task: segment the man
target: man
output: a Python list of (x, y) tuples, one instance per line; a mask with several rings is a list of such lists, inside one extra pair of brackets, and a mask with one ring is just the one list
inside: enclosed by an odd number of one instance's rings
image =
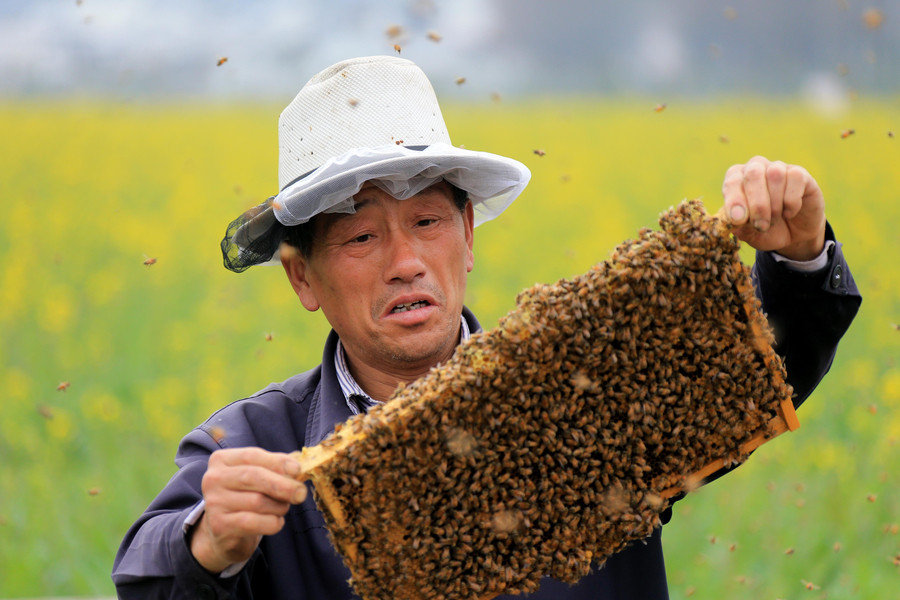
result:
[[(128, 533), (116, 558), (113, 575), (121, 598), (300, 598), (335, 600), (354, 597), (347, 583), (349, 574), (327, 537), (323, 520), (305, 484), (296, 483), (299, 467), (286, 453), (321, 442), (342, 421), (389, 397), (399, 383), (413, 381), (452, 355), (457, 344), (481, 327), (463, 303), (467, 275), (473, 267), (473, 227), (501, 213), (525, 187), (531, 175), (523, 165), (507, 158), (452, 147), (430, 84), (414, 63), (394, 57), (370, 57), (342, 62), (312, 78), (282, 114), (279, 123), (281, 192), (232, 223), (222, 244), (226, 266), (238, 272), (278, 256), (300, 302), (310, 311), (321, 309), (333, 328), (318, 367), (223, 408), (182, 440), (177, 456), (178, 472)], [(725, 210), (734, 224), (736, 235), (759, 250), (755, 273), (760, 297), (779, 335), (778, 349), (786, 358), (789, 379), (802, 402), (829, 368), (838, 341), (856, 313), (860, 299), (825, 216), (823, 194), (805, 169), (758, 157), (728, 170), (723, 187)], [(539, 592), (516, 598), (651, 599), (668, 597), (659, 530), (642, 543), (631, 545), (573, 587), (545, 577)]]

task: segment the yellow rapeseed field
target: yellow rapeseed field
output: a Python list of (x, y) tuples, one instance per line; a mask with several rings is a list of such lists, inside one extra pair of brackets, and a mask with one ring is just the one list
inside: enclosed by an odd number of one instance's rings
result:
[[(327, 325), (321, 315), (307, 313), (293, 295), (279, 267), (258, 267), (238, 276), (223, 269), (218, 244), (229, 220), (277, 190), (277, 106), (235, 106), (23, 103), (0, 105), (0, 192), (3, 209), (0, 224), (0, 380), (3, 414), (0, 424), (0, 596), (113, 594), (108, 575), (116, 548), (126, 529), (171, 475), (177, 440), (217, 408), (318, 363)], [(825, 189), (827, 210), (864, 297), (862, 311), (839, 349), (832, 371), (800, 412), (801, 430), (765, 446), (744, 467), (677, 504), (664, 534), (672, 598), (889, 597), (900, 582), (900, 317), (900, 142), (892, 133), (900, 128), (896, 99), (858, 100), (841, 118), (821, 116), (805, 105), (768, 99), (733, 99), (699, 104), (672, 100), (662, 112), (646, 99), (584, 99), (444, 107), (454, 144), (513, 156), (533, 169), (532, 185), (503, 217), (478, 229), (468, 303), (488, 328), (513, 305), (516, 292), (538, 281), (548, 282), (582, 272), (682, 198), (702, 197), (711, 212), (719, 208), (721, 179), (727, 166), (759, 154), (805, 165)]]

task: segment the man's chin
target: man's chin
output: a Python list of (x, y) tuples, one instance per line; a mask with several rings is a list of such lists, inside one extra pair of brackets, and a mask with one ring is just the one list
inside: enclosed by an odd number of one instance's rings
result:
[(423, 334), (414, 334), (407, 336), (408, 340), (395, 340), (401, 343), (395, 343), (385, 348), (388, 358), (398, 366), (409, 368), (421, 367), (427, 369), (449, 358), (458, 343), (458, 333), (452, 337), (435, 335), (433, 340), (423, 339)]

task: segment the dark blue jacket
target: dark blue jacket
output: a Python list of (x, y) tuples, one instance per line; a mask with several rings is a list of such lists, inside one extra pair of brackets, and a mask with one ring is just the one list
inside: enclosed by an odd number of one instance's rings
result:
[[(333, 359), (337, 336), (332, 332), (325, 345), (322, 365), (222, 408), (182, 440), (175, 461), (180, 469), (126, 535), (117, 555), (112, 576), (120, 598), (210, 598), (336, 600), (356, 598), (347, 582), (350, 574), (327, 537), (324, 520), (310, 493), (305, 503), (291, 507), (281, 533), (264, 537), (252, 558), (238, 575), (224, 579), (205, 571), (191, 556), (183, 528), (186, 516), (201, 501), (201, 482), (210, 454), (222, 447), (258, 446), (270, 451), (289, 452), (318, 443), (351, 415), (336, 378)], [(758, 293), (778, 336), (778, 351), (785, 357), (789, 381), (794, 387), (798, 406), (809, 394), (829, 369), (839, 340), (855, 315), (861, 299), (837, 244), (827, 268), (814, 274), (797, 273), (777, 264), (769, 254), (758, 253), (754, 272)], [(535, 594), (498, 597), (519, 600), (660, 600), (668, 598), (660, 528), (650, 537), (612, 556), (605, 564), (573, 586), (546, 577)], [(218, 443), (209, 430), (220, 426), (228, 435)], [(472, 332), (481, 329), (469, 310), (464, 311)], [(671, 508), (662, 516), (665, 523), (671, 516)]]

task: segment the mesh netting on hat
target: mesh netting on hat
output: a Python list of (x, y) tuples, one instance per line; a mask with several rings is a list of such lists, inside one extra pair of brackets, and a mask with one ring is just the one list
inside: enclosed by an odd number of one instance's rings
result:
[(275, 217), (272, 205), (275, 197), (273, 196), (261, 204), (248, 210), (229, 224), (221, 244), (224, 266), (229, 270), (240, 273), (252, 266), (270, 261), (277, 251), (284, 236), (284, 226)]
[(323, 212), (354, 213), (352, 198), (368, 180), (396, 198), (405, 200), (443, 179), (468, 192), (475, 208), (475, 225), (480, 224), (498, 216), (524, 188), (530, 178), (530, 173), (524, 165), (512, 159), (488, 153), (461, 149), (447, 144), (434, 144), (426, 147), (409, 147), (395, 146), (371, 148), (358, 148), (328, 160), (313, 172), (286, 186), (275, 198), (275, 217), (287, 226), (300, 224)]

